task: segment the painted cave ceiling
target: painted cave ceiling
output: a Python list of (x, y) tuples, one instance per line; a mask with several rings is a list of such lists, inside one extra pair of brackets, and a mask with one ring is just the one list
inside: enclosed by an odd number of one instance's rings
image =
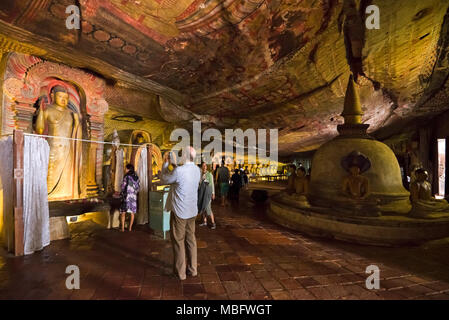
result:
[[(0, 43), (9, 40), (29, 44), (43, 58), (87, 69), (108, 79), (110, 84), (108, 102), (115, 111), (131, 112), (155, 121), (190, 127), (189, 120), (198, 119), (207, 125), (222, 128), (279, 128), (279, 151), (281, 155), (313, 149), (337, 134), (336, 125), (342, 122), (341, 112), (348, 76), (352, 71), (357, 79), (364, 111), (364, 122), (369, 123), (371, 133), (385, 127), (394, 127), (415, 117), (436, 115), (449, 107), (449, 0), (377, 0), (78, 0), (1, 0), (0, 5)], [(81, 30), (68, 30), (65, 26), (67, 5), (81, 5)], [(380, 30), (365, 28), (365, 8), (372, 3), (380, 8)]]

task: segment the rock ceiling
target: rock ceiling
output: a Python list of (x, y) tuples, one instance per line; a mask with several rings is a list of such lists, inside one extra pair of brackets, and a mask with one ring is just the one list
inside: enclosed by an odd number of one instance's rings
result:
[[(45, 51), (38, 54), (42, 57), (95, 71), (116, 84), (111, 90), (122, 90), (125, 96), (128, 89), (142, 92), (123, 99), (111, 93), (110, 105), (122, 109), (130, 105), (132, 110), (151, 119), (182, 125), (195, 118), (214, 126), (225, 128), (279, 128), (279, 154), (311, 150), (336, 135), (336, 125), (342, 121), (340, 115), (347, 81), (350, 71), (356, 75), (365, 114), (363, 120), (371, 125), (371, 132), (418, 116), (435, 114), (449, 108), (449, 54), (449, 0), (377, 0), (79, 0), (82, 21), (81, 30), (67, 30), (65, 8), (76, 1), (64, 0), (2, 0), (0, 4), (0, 44), (2, 36), (36, 46)], [(365, 7), (374, 3), (380, 8), (380, 29), (367, 30), (365, 26)]]

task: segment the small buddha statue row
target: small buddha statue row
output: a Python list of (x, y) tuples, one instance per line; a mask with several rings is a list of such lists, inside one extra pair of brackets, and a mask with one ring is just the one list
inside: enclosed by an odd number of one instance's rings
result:
[(288, 180), (288, 186), (286, 190), (287, 194), (295, 200), (296, 200), (301, 207), (310, 207), (307, 197), (309, 191), (310, 171), (308, 176), (305, 168), (301, 166), (297, 168), (293, 163), (289, 167), (289, 172), (290, 174)]
[(423, 218), (438, 218), (449, 217), (449, 204), (446, 200), (442, 199), (437, 199), (432, 196), (432, 190), (431, 185), (428, 180), (428, 172), (421, 168), (419, 168), (414, 171), (416, 180), (412, 182), (410, 186), (410, 198), (412, 205), (412, 209), (410, 213), (410, 217)]
[[(355, 211), (364, 213), (361, 215), (374, 216), (380, 216), (378, 208), (379, 200), (370, 196), (370, 186), (369, 179), (361, 174), (370, 168), (370, 163), (368, 159), (359, 154), (353, 154), (350, 155), (342, 161), (342, 165), (349, 174), (343, 179), (341, 192), (342, 196), (338, 201), (342, 209), (347, 208), (351, 208)], [(416, 179), (411, 185), (410, 192), (410, 199), (412, 206), (409, 217), (431, 219), (449, 217), (449, 204), (446, 200), (433, 197), (431, 192), (432, 188), (428, 180), (428, 172), (420, 167), (414, 171)], [(285, 191), (289, 197), (297, 202), (300, 207), (310, 207), (307, 197), (309, 191), (310, 175), (306, 175), (306, 171), (304, 167), (297, 168), (292, 163), (289, 167), (290, 176), (289, 174), (288, 185)]]

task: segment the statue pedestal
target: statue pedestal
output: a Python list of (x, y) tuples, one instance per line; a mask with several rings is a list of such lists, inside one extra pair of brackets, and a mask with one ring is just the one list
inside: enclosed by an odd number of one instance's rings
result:
[(90, 198), (94, 198), (99, 196), (99, 187), (95, 184), (88, 184), (87, 187), (87, 197)]
[(107, 229), (115, 228), (114, 229), (121, 227), (120, 226), (120, 214), (119, 210), (115, 210), (111, 213), (109, 213), (108, 218), (108, 224)]
[(314, 236), (335, 239), (354, 243), (381, 246), (419, 245), (425, 242), (445, 238), (449, 236), (449, 217), (441, 217), (438, 219), (427, 219), (411, 218), (404, 215), (373, 217), (368, 217), (360, 215), (355, 215), (351, 216), (342, 214), (337, 214), (334, 208), (328, 208), (311, 205), (310, 208), (305, 208), (283, 196), (282, 194), (278, 194), (271, 197), (268, 216), (272, 221), (285, 227), (305, 233)]
[(70, 237), (70, 233), (67, 221), (65, 216), (62, 216), (58, 217), (50, 217), (50, 240), (52, 241), (71, 238)]

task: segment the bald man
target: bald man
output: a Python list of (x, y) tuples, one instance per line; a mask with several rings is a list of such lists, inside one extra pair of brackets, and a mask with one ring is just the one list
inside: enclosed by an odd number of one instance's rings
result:
[(197, 201), (199, 184), (201, 175), (199, 167), (193, 162), (196, 156), (196, 151), (191, 147), (187, 147), (183, 153), (183, 165), (176, 167), (172, 172), (168, 169), (170, 162), (169, 152), (164, 153), (164, 162), (161, 177), (161, 184), (170, 184), (170, 192), (168, 197), (166, 210), (171, 211), (170, 222), (170, 228), (174, 259), (174, 274), (181, 280), (186, 280), (186, 274), (193, 276), (197, 276), (197, 247), (195, 235), (195, 222), (198, 212)]

